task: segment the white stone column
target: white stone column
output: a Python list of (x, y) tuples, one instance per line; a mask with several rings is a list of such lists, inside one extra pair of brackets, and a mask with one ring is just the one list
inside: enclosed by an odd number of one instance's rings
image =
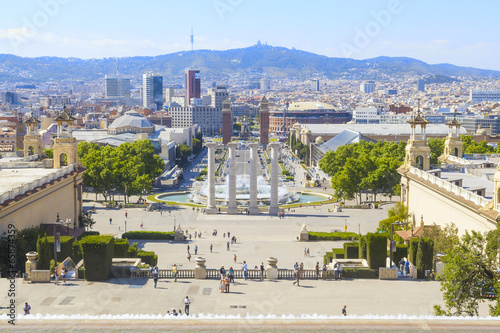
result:
[(208, 151), (208, 165), (207, 176), (208, 188), (207, 203), (206, 214), (216, 214), (217, 212), (215, 196), (215, 170), (216, 172), (215, 163), (215, 155), (216, 143), (211, 142), (206, 144)]
[(236, 149), (239, 144), (231, 142), (227, 144), (229, 151), (229, 160), (228, 183), (228, 201), (227, 214), (237, 214), (238, 212), (236, 201)]
[(279, 150), (279, 143), (272, 143), (268, 145), (271, 149), (271, 174), (270, 178), (271, 186), (271, 195), (270, 200), (269, 213), (271, 216), (275, 216), (278, 214), (279, 210), (278, 188), (279, 174), (278, 170), (279, 168), (278, 160)]
[(249, 143), (250, 151), (250, 191), (249, 214), (252, 215), (259, 215), (259, 210), (257, 204), (257, 182), (258, 160), (258, 152), (257, 154), (258, 144), (256, 143)]

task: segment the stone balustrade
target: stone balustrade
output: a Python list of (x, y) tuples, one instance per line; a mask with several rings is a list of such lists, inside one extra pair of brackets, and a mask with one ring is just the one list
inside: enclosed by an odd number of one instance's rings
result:
[(410, 167), (410, 173), (443, 189), (454, 194), (474, 203), (476, 205), (483, 207), (485, 207), (491, 200), (485, 198), (459, 186), (453, 184), (444, 179), (435, 176), (423, 170), (414, 167)]

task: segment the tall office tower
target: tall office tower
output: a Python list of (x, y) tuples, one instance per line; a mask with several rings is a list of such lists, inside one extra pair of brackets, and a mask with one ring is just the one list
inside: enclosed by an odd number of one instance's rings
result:
[(311, 90), (314, 91), (320, 91), (320, 81), (318, 80), (312, 80), (311, 83)]
[(226, 87), (222, 86), (218, 86), (214, 88), (210, 88), (208, 91), (208, 95), (212, 96), (211, 97), (211, 101), (210, 105), (215, 108), (222, 109), (222, 106), (225, 99), (228, 98), (228, 93)]
[(143, 88), (142, 92), (143, 102), (143, 107), (150, 108), (154, 103), (156, 110), (160, 110), (163, 106), (163, 78), (160, 74), (146, 73), (143, 76)]
[(268, 137), (269, 135), (269, 111), (268, 102), (265, 96), (264, 96), (261, 101), (260, 106), (260, 144), (263, 145), (267, 145), (269, 141)]
[(270, 80), (267, 78), (262, 78), (260, 81), (260, 88), (262, 91), (266, 91), (270, 90)]
[(230, 102), (229, 98), (227, 98), (223, 101), (222, 106), (222, 126), (223, 144), (225, 145), (230, 142), (231, 142), (232, 124), (231, 102)]
[(360, 91), (366, 93), (370, 93), (374, 92), (375, 88), (375, 82), (373, 81), (367, 81), (363, 83), (361, 83), (360, 87)]
[(106, 98), (130, 98), (130, 78), (125, 77), (120, 75), (105, 75), (105, 94)]
[(201, 94), (201, 79), (200, 72), (201, 71), (187, 68), (185, 70), (185, 87), (186, 91), (185, 106), (189, 106), (190, 104), (191, 98), (200, 98)]
[(418, 79), (417, 82), (417, 90), (420, 91), (425, 92), (425, 81), (421, 79)]
[(166, 102), (171, 102), (173, 97), (175, 96), (175, 91), (173, 87), (170, 87), (165, 89)]

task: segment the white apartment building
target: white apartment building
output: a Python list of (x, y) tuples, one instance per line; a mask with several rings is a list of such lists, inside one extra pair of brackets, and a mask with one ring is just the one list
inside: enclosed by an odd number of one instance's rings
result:
[(168, 113), (172, 118), (172, 128), (183, 128), (190, 127), (195, 124), (199, 125), (204, 135), (210, 136), (219, 135), (222, 127), (222, 113), (221, 109), (205, 106), (194, 106), (182, 107), (170, 107), (167, 109)]
[(130, 98), (130, 78), (122, 76), (110, 75), (105, 75), (105, 94), (106, 98)]
[(470, 94), (470, 99), (473, 103), (490, 102), (495, 102), (500, 101), (500, 91), (498, 90), (487, 90), (471, 89)]
[(222, 104), (224, 100), (228, 97), (228, 93), (226, 87), (222, 86), (218, 86), (214, 88), (210, 88), (208, 91), (208, 95), (212, 96), (211, 97), (211, 104), (210, 102), (211, 107), (218, 109), (222, 109)]
[(375, 124), (380, 122), (381, 108), (373, 107), (358, 107), (360, 108), (356, 108), (353, 112), (352, 121), (357, 124)]

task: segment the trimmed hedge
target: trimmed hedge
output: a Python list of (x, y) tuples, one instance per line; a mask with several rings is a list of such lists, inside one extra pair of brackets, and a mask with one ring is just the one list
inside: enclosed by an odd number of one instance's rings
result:
[(369, 233), (366, 235), (367, 259), (368, 264), (371, 269), (377, 269), (380, 267), (386, 267), (387, 249), (387, 236), (384, 234)]
[(357, 242), (346, 242), (348, 243), (344, 243), (344, 250), (345, 258), (348, 259), (358, 259), (359, 255), (359, 243)]
[(399, 267), (399, 263), (401, 259), (408, 256), (408, 246), (404, 244), (397, 244), (396, 246), (396, 250), (393, 254), (393, 261), (397, 267)]
[(361, 236), (360, 238), (359, 236), (359, 241), (358, 246), (359, 244), (359, 259), (367, 259), (367, 253), (366, 240), (366, 236)]
[(128, 239), (115, 239), (114, 244), (113, 254), (113, 258), (124, 258), (128, 257), (129, 241)]
[(107, 280), (110, 273), (110, 268), (111, 268), (114, 245), (114, 238), (111, 236), (85, 236), (80, 242), (82, 249), (84, 259), (85, 271), (85, 277), (87, 281), (102, 281)]
[(73, 244), (73, 252), (71, 257), (75, 264), (78, 264), (81, 259), (83, 259), (83, 255), (80, 244), (77, 240)]
[(137, 256), (138, 251), (137, 247), (137, 243), (133, 243), (127, 250), (126, 257), (132, 258), (136, 258)]
[(333, 257), (336, 259), (344, 259), (345, 255), (344, 254), (344, 250), (343, 248), (339, 249), (335, 248), (336, 249), (332, 249)]
[(414, 265), (416, 265), (416, 260), (418, 248), (418, 244), (419, 240), (418, 238), (412, 238), (409, 240), (408, 249), (408, 260)]
[(101, 234), (97, 231), (86, 231), (82, 233), (77, 239), (77, 240), (81, 240), (83, 238), (87, 236), (97, 236)]
[(131, 231), (123, 234), (122, 235), (122, 239), (131, 239), (152, 240), (174, 240), (174, 231), (170, 232), (148, 231)]
[(323, 232), (309, 232), (309, 240), (327, 240), (331, 241), (342, 240), (350, 240), (353, 238), (358, 239), (359, 237), (360, 236), (356, 233), (352, 232), (333, 232), (329, 233)]
[(378, 279), (379, 277), (379, 270), (377, 269), (361, 268), (343, 268), (343, 278), (364, 279)]
[(433, 255), (433, 243), (432, 239), (425, 237), (419, 237), (418, 248), (416, 257), (417, 279), (421, 279), (425, 278), (425, 270), (429, 270), (432, 271)]
[(324, 256), (323, 264), (324, 263), (326, 265), (330, 264), (332, 262), (333, 256), (333, 252), (326, 252)]
[[(50, 268), (50, 260), (54, 259), (54, 236), (45, 236), (37, 238), (37, 251), (39, 255), (38, 269), (47, 270)], [(61, 236), (61, 251), (57, 253), (58, 261), (62, 261), (68, 257), (72, 257), (73, 253), (73, 248), (74, 238), (71, 236)]]
[(142, 262), (147, 264), (151, 266), (153, 266), (157, 265), (158, 258), (154, 251), (147, 251), (139, 250), (137, 253), (137, 257), (141, 259)]

